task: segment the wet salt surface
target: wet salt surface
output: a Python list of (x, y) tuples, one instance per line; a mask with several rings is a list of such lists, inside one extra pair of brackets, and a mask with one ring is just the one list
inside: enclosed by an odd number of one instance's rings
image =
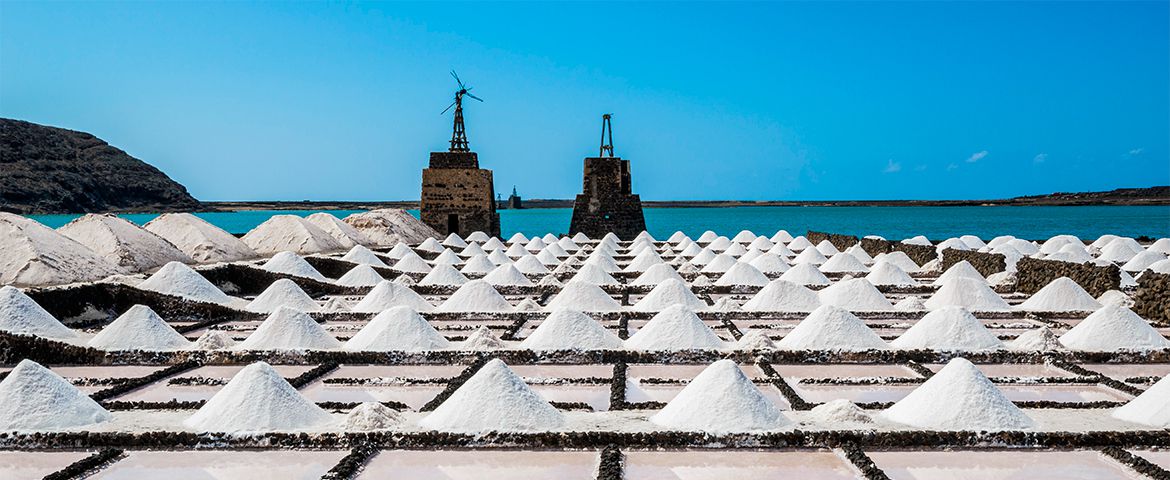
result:
[(785, 378), (840, 378), (888, 377), (921, 378), (915, 371), (903, 365), (832, 364), (816, 365), (803, 365), (771, 364), (777, 373)]
[[(173, 385), (168, 383), (168, 379), (162, 379), (143, 388), (132, 391), (115, 398), (115, 400), (126, 401), (165, 402), (172, 400), (183, 401), (196, 401), (208, 399), (221, 389), (223, 385)], [(203, 377), (229, 380), (247, 365), (228, 366), (224, 365), (201, 366), (171, 378), (180, 378)], [(273, 365), (274, 369), (280, 374), (286, 378), (294, 377), (314, 368), (314, 365)]]
[(75, 452), (66, 451), (62, 452), (36, 452), (14, 451), (0, 451), (0, 478), (7, 480), (25, 480), (40, 479), (47, 475), (62, 469), (76, 461), (89, 456), (92, 452), (79, 451)]
[(302, 388), (299, 392), (312, 402), (346, 402), (344, 403), (373, 401), (380, 402), (402, 402), (414, 410), (419, 409), (444, 390), (445, 385), (347, 385), (325, 384), (318, 380)]
[[(1000, 391), (1011, 401), (1048, 401), (1063, 402), (1128, 401), (1133, 397), (1117, 391), (1097, 385), (1078, 385), (1052, 384), (1036, 385), (996, 384)], [(820, 385), (798, 384), (792, 386), (803, 399), (812, 402), (825, 402), (836, 399), (845, 398), (855, 403), (870, 402), (898, 402), (919, 385)]]
[(114, 463), (91, 478), (111, 480), (116, 479), (144, 479), (149, 478), (173, 480), (236, 479), (260, 480), (318, 479), (349, 452), (342, 451), (130, 451), (126, 458)]
[[(976, 367), (985, 375), (991, 377), (1077, 377), (1073, 373), (1045, 364), (976, 364)], [(932, 371), (937, 372), (944, 366), (940, 364), (925, 364), (924, 366)]]
[(1100, 373), (1116, 380), (1123, 381), (1127, 378), (1146, 376), (1152, 376), (1163, 377), (1170, 374), (1170, 364), (1079, 364), (1083, 367), (1094, 372)]
[[(694, 365), (671, 365), (649, 364), (629, 364), (627, 368), (627, 377), (646, 378), (654, 378), (684, 380), (692, 379), (708, 367), (708, 364)], [(753, 364), (740, 364), (740, 368), (749, 379), (765, 379), (765, 375), (759, 367)]]
[(551, 451), (457, 450), (420, 451), (388, 450), (380, 452), (368, 462), (357, 479), (378, 479), (451, 480), (473, 479), (516, 480), (542, 479), (555, 480), (583, 480), (595, 478), (600, 454), (595, 451)]
[(1094, 451), (913, 451), (909, 452), (867, 452), (874, 462), (893, 480), (998, 480), (1008, 478), (1044, 480), (1092, 480), (1137, 478), (1119, 464)]
[(1170, 451), (1166, 450), (1135, 450), (1131, 449), (1130, 452), (1143, 458), (1155, 464), (1164, 469), (1170, 469)]
[(645, 480), (705, 480), (789, 478), (796, 479), (852, 479), (861, 478), (844, 458), (829, 450), (803, 451), (715, 451), (693, 450), (669, 451), (648, 451), (626, 450), (626, 478)]

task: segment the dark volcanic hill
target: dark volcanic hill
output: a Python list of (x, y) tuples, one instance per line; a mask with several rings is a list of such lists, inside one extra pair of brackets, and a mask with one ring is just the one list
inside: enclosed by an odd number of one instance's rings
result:
[(0, 211), (25, 214), (195, 210), (200, 204), (186, 189), (156, 168), (90, 134), (10, 119), (0, 119)]

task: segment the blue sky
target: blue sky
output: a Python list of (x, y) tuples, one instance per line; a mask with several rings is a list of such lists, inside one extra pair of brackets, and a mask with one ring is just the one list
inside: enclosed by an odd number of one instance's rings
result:
[(447, 71), (455, 68), (486, 102), (467, 106), (470, 145), (495, 173), (497, 192), (517, 186), (525, 198), (570, 198), (580, 190), (582, 158), (597, 152), (600, 115), (612, 111), (617, 154), (633, 161), (634, 189), (646, 199), (902, 199), (986, 198), (1170, 183), (1170, 13), (1167, 2), (807, 3), (489, 3), (443, 4), (269, 2), (265, 3), (0, 2), (0, 116), (87, 131), (164, 170), (202, 200), (416, 200), (429, 151), (447, 148), (451, 116), (439, 116), (455, 89)]

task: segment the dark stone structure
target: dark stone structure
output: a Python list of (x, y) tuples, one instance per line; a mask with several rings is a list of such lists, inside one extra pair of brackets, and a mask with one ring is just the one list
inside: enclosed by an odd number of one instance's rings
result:
[(514, 185), (512, 193), (508, 199), (507, 204), (507, 209), (523, 209), (522, 199), (518, 194)]
[(475, 231), (481, 231), (491, 236), (500, 236), (499, 216), (495, 209), (495, 197), (492, 171), (479, 168), (477, 154), (469, 151), (448, 151), (444, 152), (430, 152), (430, 168), (423, 169), (422, 190), (420, 204), (420, 216), (422, 221), (443, 235), (454, 233), (464, 237)]
[(986, 277), (992, 274), (1002, 272), (1006, 270), (1006, 257), (1001, 254), (974, 251), (972, 250), (959, 250), (947, 248), (943, 251), (941, 260), (942, 270), (945, 271), (955, 264), (961, 261), (967, 261), (982, 275)]
[(1120, 289), (1120, 269), (1117, 265), (1099, 266), (1089, 263), (1080, 264), (1053, 260), (1043, 260), (1026, 257), (1019, 260), (1017, 264), (1017, 291), (1030, 294), (1034, 293), (1059, 277), (1068, 277), (1077, 283), (1091, 295), (1096, 297), (1109, 290)]
[(890, 253), (893, 249), (893, 242), (876, 238), (862, 237), (860, 241), (861, 248), (872, 257), (882, 253)]
[(1132, 310), (1145, 319), (1160, 326), (1167, 326), (1170, 322), (1170, 274), (1162, 274), (1151, 271), (1145, 271), (1138, 280), (1138, 288), (1134, 296), (1135, 304)]
[(580, 232), (592, 238), (599, 238), (611, 231), (622, 240), (630, 240), (646, 228), (639, 195), (632, 194), (630, 162), (619, 157), (586, 157), (584, 163), (583, 193), (576, 196), (569, 232), (570, 236)]
[(818, 245), (821, 241), (828, 240), (836, 248), (841, 251), (859, 243), (858, 237), (851, 235), (838, 234), (808, 230), (805, 236), (813, 245)]

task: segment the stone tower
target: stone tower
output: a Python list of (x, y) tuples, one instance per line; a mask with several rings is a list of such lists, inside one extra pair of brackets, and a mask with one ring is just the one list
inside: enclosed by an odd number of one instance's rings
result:
[(623, 240), (630, 240), (646, 228), (639, 196), (632, 193), (630, 161), (613, 156), (611, 116), (607, 113), (603, 118), (601, 153), (599, 157), (587, 157), (584, 161), (583, 192), (576, 197), (569, 231), (570, 235), (580, 232), (596, 240), (610, 231)]

